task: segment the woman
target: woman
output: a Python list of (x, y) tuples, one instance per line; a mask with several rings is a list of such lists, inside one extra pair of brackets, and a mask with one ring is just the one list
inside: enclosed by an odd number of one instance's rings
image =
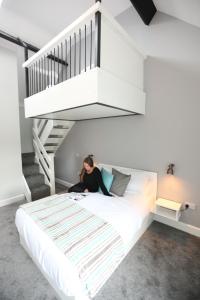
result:
[(83, 168), (80, 175), (80, 182), (68, 189), (69, 192), (96, 192), (98, 191), (100, 187), (104, 195), (111, 196), (107, 190), (103, 182), (102, 176), (100, 170), (96, 167), (94, 165), (93, 159), (91, 155), (90, 155), (84, 159), (83, 164)]

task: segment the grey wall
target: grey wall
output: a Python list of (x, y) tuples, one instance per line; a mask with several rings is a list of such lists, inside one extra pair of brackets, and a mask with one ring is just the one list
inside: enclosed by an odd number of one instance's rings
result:
[[(200, 91), (199, 87), (200, 71), (200, 29), (158, 12), (151, 26), (145, 26), (133, 9), (129, 9), (118, 18), (119, 21), (134, 39), (136, 43), (149, 55), (145, 65), (145, 88), (147, 95), (146, 116), (139, 116), (88, 121), (76, 123), (59, 150), (56, 159), (56, 176), (70, 182), (76, 182), (78, 178), (77, 173), (81, 166), (82, 158), (89, 153), (95, 154), (97, 161), (113, 164), (158, 172), (158, 196), (180, 201), (188, 201), (196, 203), (197, 207), (195, 211), (189, 210), (182, 215), (182, 221), (200, 227), (200, 195), (199, 184), (200, 178), (199, 173), (200, 161), (199, 157), (200, 149), (199, 133)], [(176, 164), (175, 176), (166, 176), (166, 165), (171, 162)]]

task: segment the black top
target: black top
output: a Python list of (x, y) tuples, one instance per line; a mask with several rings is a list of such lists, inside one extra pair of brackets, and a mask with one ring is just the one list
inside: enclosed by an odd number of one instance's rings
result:
[(86, 171), (83, 176), (83, 181), (85, 185), (89, 192), (97, 192), (99, 188), (100, 187), (104, 195), (111, 196), (107, 190), (103, 182), (102, 175), (100, 171), (96, 166), (93, 170), (93, 172), (89, 174)]

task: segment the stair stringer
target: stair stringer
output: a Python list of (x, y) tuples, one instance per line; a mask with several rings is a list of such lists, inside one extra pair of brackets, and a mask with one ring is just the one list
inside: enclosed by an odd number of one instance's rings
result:
[(51, 195), (55, 194), (55, 181), (54, 160), (55, 154), (70, 131), (75, 122), (71, 121), (59, 120), (61, 121), (55, 120), (34, 119), (33, 126), (33, 144), (35, 155), (35, 161), (39, 166), (40, 173), (44, 175), (45, 184), (50, 187)]

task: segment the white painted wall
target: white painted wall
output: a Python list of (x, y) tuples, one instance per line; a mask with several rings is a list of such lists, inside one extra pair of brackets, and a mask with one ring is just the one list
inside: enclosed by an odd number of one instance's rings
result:
[(53, 36), (53, 34), (51, 34), (45, 30), (44, 30), (36, 24), (30, 22), (30, 20), (25, 17), (19, 15), (14, 12), (7, 9), (3, 6), (0, 10), (0, 29), (10, 34), (20, 38), (38, 47), (39, 48), (46, 44)]
[[(17, 47), (16, 45), (15, 49), (17, 57), (17, 62), (18, 78), (18, 82), (19, 102), (19, 108), (20, 128), (21, 148), (21, 153), (33, 152), (33, 139), (32, 132), (33, 120), (31, 119), (25, 118), (24, 104), (24, 100), (26, 97), (25, 73), (24, 68), (22, 68), (22, 65), (24, 61), (24, 49), (21, 47)], [(33, 55), (32, 54), (29, 50), (29, 56)]]
[(17, 75), (18, 95), (19, 113), (20, 127), (21, 149), (21, 153), (31, 152), (33, 151), (32, 138), (32, 119), (26, 119), (25, 116), (23, 104), (24, 102), (24, 98), (26, 97), (25, 78), (25, 73), (23, 67), (22, 69), (22, 64), (24, 61), (24, 48), (20, 47), (1, 38), (0, 39), (0, 47), (3, 47), (14, 53), (17, 59)]
[(143, 73), (145, 56), (136, 49), (134, 41), (130, 40), (127, 36), (126, 32), (121, 31), (121, 27), (110, 19), (103, 15), (102, 14), (101, 33), (101, 67), (105, 70), (136, 87), (138, 90), (143, 91), (143, 79), (144, 75)]
[[(32, 22), (24, 16), (21, 16), (14, 12), (6, 8), (6, 3), (0, 8), (0, 30), (6, 31), (5, 32), (28, 42), (39, 48), (40, 48), (50, 40), (54, 35), (46, 30), (44, 30), (35, 23)], [(29, 152), (33, 152), (32, 139), (32, 120), (25, 118), (22, 105), (25, 98), (25, 75), (24, 70), (22, 67), (22, 63), (24, 63), (24, 49), (4, 40), (0, 38), (0, 44), (11, 50), (15, 52), (17, 56), (18, 72), (18, 87), (19, 91), (20, 115), (20, 125), (21, 143), (21, 147), (22, 153)]]
[(0, 108), (0, 139), (1, 143), (0, 152), (0, 201), (21, 194), (23, 194), (23, 186), (22, 175), (21, 156), (20, 134), (19, 121), (18, 92), (17, 69), (17, 59), (15, 53), (5, 48), (0, 47)]
[[(76, 123), (58, 151), (56, 158), (56, 177), (75, 183), (78, 179), (77, 171), (81, 169), (82, 158), (92, 152), (100, 162), (133, 168), (142, 169), (158, 172), (158, 196), (180, 201), (187, 201), (194, 202), (197, 206), (196, 211), (188, 210), (183, 214), (181, 221), (200, 227), (200, 199), (199, 178), (200, 161), (199, 157), (200, 149), (199, 133), (200, 91), (199, 87), (200, 69), (200, 29), (158, 12), (150, 27), (144, 25), (134, 9), (129, 9), (119, 17), (119, 21), (134, 39), (136, 43), (149, 57), (145, 65), (145, 90), (147, 94), (146, 115), (103, 120), (87, 121)], [(175, 176), (170, 177), (166, 175), (166, 167), (169, 162), (176, 163)], [(78, 158), (75, 154), (80, 153)]]

